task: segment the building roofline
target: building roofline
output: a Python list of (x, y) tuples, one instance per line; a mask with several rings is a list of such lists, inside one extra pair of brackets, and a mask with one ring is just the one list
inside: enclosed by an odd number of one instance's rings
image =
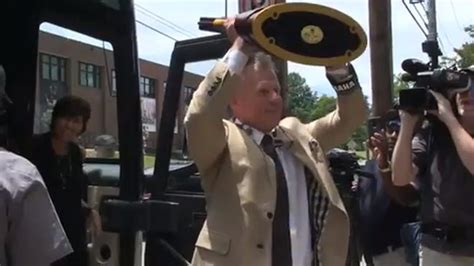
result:
[[(53, 37), (62, 39), (66, 40), (85, 45), (87, 45), (95, 47), (99, 49), (104, 49), (104, 47), (96, 45), (92, 43), (88, 43), (83, 41), (71, 38), (55, 33), (49, 32), (51, 31), (40, 30), (40, 33), (43, 34), (49, 35)], [(155, 65), (159, 67), (163, 67), (169, 69), (169, 66), (147, 59), (141, 58), (139, 57), (138, 59), (143, 62), (145, 63), (149, 63)], [(187, 71), (185, 71), (186, 74), (194, 76), (198, 78), (204, 78), (204, 76), (199, 74)], [(112, 52), (114, 51), (106, 48), (105, 48), (106, 52), (114, 53)], [(85, 35), (86, 36), (90, 38), (93, 38), (89, 36)], [(101, 40), (94, 38), (99, 41), (101, 41)], [(78, 33), (81, 34), (83, 33)]]

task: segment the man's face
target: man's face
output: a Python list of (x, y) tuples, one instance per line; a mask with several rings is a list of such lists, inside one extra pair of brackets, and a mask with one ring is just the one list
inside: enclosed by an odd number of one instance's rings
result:
[(469, 133), (474, 134), (474, 80), (471, 78), (471, 89), (465, 92), (459, 93), (455, 96), (456, 98), (456, 105), (458, 113), (460, 116), (459, 120), (463, 126)]
[(247, 66), (242, 74), (240, 86), (235, 90), (233, 98), (231, 102), (231, 106), (234, 116), (242, 122), (259, 130), (265, 133), (269, 132), (278, 125), (282, 115), (283, 103), (280, 93), (280, 86), (276, 75), (273, 70), (263, 68), (256, 70), (251, 66)]
[(396, 120), (391, 120), (393, 121), (388, 121), (387, 125), (386, 123), (386, 128), (385, 132), (387, 141), (388, 151), (390, 158), (394, 149), (398, 136), (398, 135), (400, 128), (400, 122)]
[(61, 117), (57, 118), (55, 125), (54, 131), (54, 135), (59, 139), (65, 142), (72, 142), (76, 140), (82, 132), (83, 126), (84, 124), (82, 116), (78, 116), (74, 117)]

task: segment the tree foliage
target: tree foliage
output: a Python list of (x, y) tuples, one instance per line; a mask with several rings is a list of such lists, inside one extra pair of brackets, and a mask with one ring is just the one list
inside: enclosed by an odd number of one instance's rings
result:
[(465, 26), (464, 30), (470, 37), (472, 40), (463, 44), (460, 48), (454, 48), (455, 56), (453, 57), (443, 57), (442, 60), (441, 65), (446, 66), (455, 65), (461, 68), (465, 68), (474, 65), (474, 25), (470, 25), (466, 27)]
[(291, 115), (297, 117), (304, 122), (308, 122), (311, 120), (313, 111), (317, 100), (317, 96), (316, 93), (312, 92), (311, 88), (307, 85), (306, 80), (297, 73), (291, 72), (288, 76), (288, 107)]
[(399, 98), (399, 94), (401, 90), (408, 89), (409, 87), (409, 83), (405, 81), (403, 81), (401, 77), (402, 75), (400, 72), (399, 74), (394, 76), (393, 85), (393, 94), (395, 99), (397, 99)]
[[(310, 87), (306, 84), (306, 80), (297, 73), (292, 72), (288, 76), (288, 106), (291, 115), (297, 117), (303, 122), (308, 122), (323, 117), (336, 109), (337, 101), (336, 97), (324, 95), (318, 97), (316, 93), (312, 92)], [(367, 139), (367, 128), (365, 123), (356, 129), (351, 138), (357, 145), (359, 149), (364, 149), (364, 143)], [(347, 148), (347, 143), (342, 144), (339, 148)], [(367, 96), (366, 98), (365, 97), (367, 103)]]

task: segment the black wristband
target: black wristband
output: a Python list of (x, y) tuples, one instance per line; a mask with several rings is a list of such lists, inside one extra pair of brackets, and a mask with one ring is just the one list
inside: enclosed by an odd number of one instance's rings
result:
[(353, 90), (360, 89), (360, 86), (357, 75), (354, 68), (353, 68), (352, 64), (348, 64), (348, 74), (341, 77), (342, 76), (331, 75), (333, 74), (326, 73), (326, 76), (329, 81), (338, 95), (350, 94)]

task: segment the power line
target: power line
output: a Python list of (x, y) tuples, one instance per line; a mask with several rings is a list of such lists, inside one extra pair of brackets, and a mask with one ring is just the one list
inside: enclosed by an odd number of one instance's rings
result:
[(406, 9), (408, 11), (412, 18), (415, 22), (419, 28), (422, 32), (425, 37), (428, 37), (428, 35), (425, 29), (424, 29), (416, 18), (411, 10), (405, 1), (406, 0), (402, 0), (402, 2)]
[(441, 39), (441, 38), (438, 37), (438, 42), (440, 43), (440, 47), (442, 52), (442, 54), (447, 55), (446, 52), (446, 50), (444, 44)]
[(138, 9), (135, 10), (139, 12), (142, 14), (165, 26), (170, 29), (187, 37), (192, 37), (187, 33), (176, 27), (170, 24), (157, 19), (155, 16), (151, 15), (148, 11), (145, 11)]
[(135, 6), (139, 8), (142, 13), (147, 13), (155, 18), (155, 20), (159, 21), (159, 22), (168, 26), (169, 27), (176, 29), (182, 33), (193, 35), (193, 33), (186, 29), (167, 19), (153, 12), (138, 4), (135, 4)]
[(163, 25), (167, 27), (176, 33), (179, 33), (186, 36), (187, 37), (191, 37), (188, 34), (184, 33), (176, 28), (170, 26), (159, 21), (152, 17), (148, 14), (143, 12), (143, 11), (137, 9), (137, 11), (141, 12), (143, 14), (148, 17), (154, 19), (152, 20), (157, 21)]
[(450, 3), (452, 11), (454, 15), (455, 20), (458, 27), (461, 31), (462, 32), (464, 33), (464, 31), (462, 27), (460, 25), (457, 15), (455, 11), (454, 5), (452, 1), (453, 0), (450, 0)]
[(139, 24), (151, 30), (168, 38), (175, 41), (179, 41), (177, 39), (151, 26), (137, 19), (134, 21)]
[(428, 11), (427, 7), (425, 3), (428, 3), (426, 1), (422, 1), (421, 3), (420, 1), (420, 4), (425, 12), (427, 15), (428, 13)]
[(444, 30), (441, 25), (440, 26), (442, 30), (442, 32), (445, 38), (448, 42), (448, 43), (452, 48), (456, 48), (455, 47), (451, 41), (449, 37)]
[[(441, 24), (439, 24), (440, 28), (441, 31), (448, 43), (454, 51), (455, 46), (454, 46), (449, 37), (446, 33), (446, 32)], [(445, 51), (442, 52), (446, 55)], [(439, 39), (439, 40), (441, 44), (441, 39)]]
[(134, 5), (139, 8), (137, 10), (141, 12), (149, 17), (151, 17), (156, 21), (188, 37), (194, 37), (194, 34), (191, 32), (178, 25), (167, 19), (149, 10), (138, 4)]
[[(414, 8), (416, 11), (421, 20), (422, 21), (426, 28), (428, 28), (428, 23), (423, 16), (419, 10), (416, 4), (413, 4)], [(426, 15), (427, 13), (427, 11), (425, 10)], [(423, 5), (423, 9), (426, 9), (424, 7)]]

